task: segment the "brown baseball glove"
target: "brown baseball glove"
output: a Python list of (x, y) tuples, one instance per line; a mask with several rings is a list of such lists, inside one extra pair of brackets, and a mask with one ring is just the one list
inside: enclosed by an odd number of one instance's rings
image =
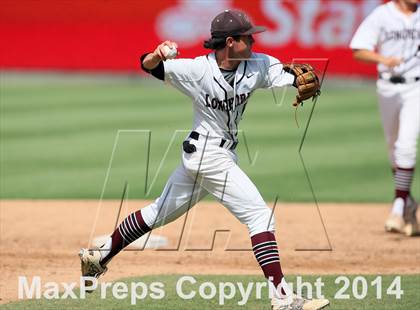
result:
[(311, 98), (315, 99), (320, 93), (320, 86), (319, 79), (314, 69), (311, 65), (307, 64), (287, 63), (283, 65), (283, 70), (295, 76), (295, 80), (294, 85), (297, 88), (298, 92), (296, 96), (296, 100), (293, 104), (295, 107), (302, 103), (305, 100)]

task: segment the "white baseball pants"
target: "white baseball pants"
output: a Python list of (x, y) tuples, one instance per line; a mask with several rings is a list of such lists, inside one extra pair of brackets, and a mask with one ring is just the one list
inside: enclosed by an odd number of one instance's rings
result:
[(420, 82), (401, 84), (394, 84), (382, 79), (377, 81), (377, 92), (379, 100), (379, 107), (383, 125), (386, 140), (388, 148), (389, 157), (393, 167), (408, 168), (413, 168), (416, 162), (417, 142), (420, 131)]
[(150, 227), (156, 228), (173, 221), (182, 215), (209, 193), (216, 197), (241, 223), (247, 225), (250, 236), (267, 231), (274, 231), (274, 217), (271, 210), (266, 204), (256, 187), (244, 172), (238, 167), (236, 154), (229, 150), (219, 147), (220, 139), (200, 135), (198, 141), (194, 140), (189, 141), (196, 146), (197, 151), (190, 154), (183, 152), (181, 165), (177, 167), (168, 180), (160, 197), (149, 205), (142, 209), (142, 215), (146, 224)]

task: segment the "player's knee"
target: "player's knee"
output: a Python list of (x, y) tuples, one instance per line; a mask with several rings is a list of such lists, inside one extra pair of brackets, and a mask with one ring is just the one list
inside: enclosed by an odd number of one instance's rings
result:
[(152, 227), (156, 228), (158, 215), (159, 214), (158, 201), (159, 198), (153, 202), (145, 207), (141, 209), (142, 216), (147, 226)]
[(259, 233), (267, 231), (274, 231), (275, 229), (275, 222), (273, 213), (271, 208), (266, 207), (259, 210), (260, 211), (254, 213), (247, 224), (250, 236), (252, 236)]
[(415, 166), (416, 162), (416, 147), (399, 147), (397, 146), (395, 150), (395, 161), (397, 166), (403, 168), (411, 168)]

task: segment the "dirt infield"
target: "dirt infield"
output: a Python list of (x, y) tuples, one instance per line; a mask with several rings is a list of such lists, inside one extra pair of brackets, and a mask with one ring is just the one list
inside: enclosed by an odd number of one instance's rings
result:
[[(400, 235), (383, 233), (383, 226), (388, 210), (388, 205), (320, 204), (320, 209), (332, 247), (332, 251), (326, 251), (329, 247), (315, 204), (280, 204), (276, 206), (275, 214), (278, 240), (283, 268), (286, 274), (420, 274), (420, 238), (407, 238)], [(114, 227), (120, 201), (106, 201), (101, 204), (97, 201), (50, 201), (1, 201), (0, 218), (1, 236), (0, 250), (1, 272), (0, 294), (1, 304), (17, 298), (17, 280), (19, 275), (30, 277), (40, 275), (44, 284), (48, 281), (78, 281), (80, 267), (77, 253), (80, 247), (86, 247), (90, 237), (109, 233)], [(158, 230), (154, 233), (168, 238), (170, 244), (163, 250), (125, 251), (109, 264), (110, 270), (103, 279), (110, 281), (117, 278), (150, 274), (261, 274), (251, 251), (237, 251), (237, 249), (251, 249), (246, 229), (220, 204), (202, 201), (189, 214)], [(146, 201), (129, 201), (123, 206), (121, 217), (146, 205)], [(230, 230), (226, 232), (216, 233), (213, 250), (210, 250), (216, 230)], [(175, 250), (180, 240), (179, 250)]]

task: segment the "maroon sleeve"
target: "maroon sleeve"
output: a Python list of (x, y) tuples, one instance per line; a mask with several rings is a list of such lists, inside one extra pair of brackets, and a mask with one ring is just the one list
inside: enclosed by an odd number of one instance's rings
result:
[(158, 65), (154, 69), (150, 70), (145, 68), (143, 65), (143, 61), (146, 56), (151, 53), (144, 53), (140, 58), (141, 69), (159, 79), (163, 81), (164, 79), (164, 68), (163, 61), (160, 61)]

